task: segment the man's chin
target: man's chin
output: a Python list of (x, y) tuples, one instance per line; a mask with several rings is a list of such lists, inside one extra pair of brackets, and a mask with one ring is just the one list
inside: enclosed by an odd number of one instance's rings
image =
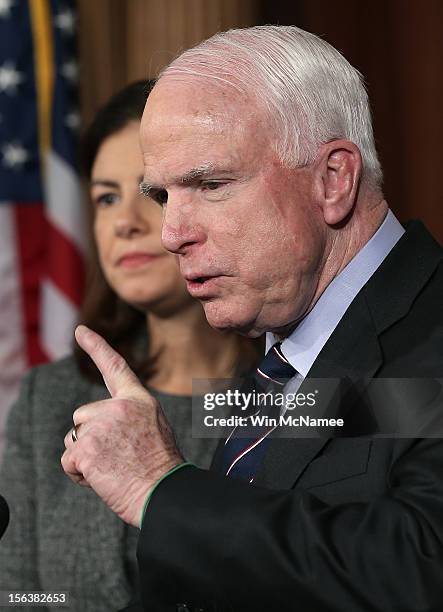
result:
[(231, 308), (214, 301), (208, 301), (202, 303), (208, 323), (212, 327), (220, 331), (233, 331), (241, 335), (253, 338), (259, 337), (264, 331), (255, 328), (255, 318), (251, 317), (250, 313), (246, 313), (240, 308)]

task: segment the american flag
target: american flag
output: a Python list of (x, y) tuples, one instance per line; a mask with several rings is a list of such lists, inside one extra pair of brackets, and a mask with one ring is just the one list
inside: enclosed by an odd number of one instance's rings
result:
[(74, 0), (0, 0), (0, 353), (0, 454), (2, 447), (6, 416), (24, 371), (30, 366), (68, 354), (72, 341), (72, 334), (83, 289), (83, 254), (85, 250), (85, 215), (76, 166), (79, 119), (77, 107), (76, 17)]

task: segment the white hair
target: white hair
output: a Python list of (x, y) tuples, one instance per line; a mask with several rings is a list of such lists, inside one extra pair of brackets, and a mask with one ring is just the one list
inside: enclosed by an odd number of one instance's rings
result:
[(376, 187), (381, 185), (382, 173), (374, 142), (369, 102), (361, 74), (330, 44), (313, 34), (292, 26), (268, 26), (234, 29), (215, 35), (191, 49), (185, 51), (160, 73), (159, 79), (167, 76), (208, 78), (221, 86), (231, 86), (246, 96), (254, 98), (259, 106), (263, 106), (276, 132), (274, 148), (282, 162), (290, 166), (304, 166), (315, 160), (320, 144), (339, 139), (348, 139), (359, 147), (363, 162), (363, 177)]

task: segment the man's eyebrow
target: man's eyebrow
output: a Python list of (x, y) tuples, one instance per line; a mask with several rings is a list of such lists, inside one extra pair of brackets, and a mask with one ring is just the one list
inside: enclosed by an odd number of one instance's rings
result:
[(146, 197), (151, 197), (152, 193), (155, 191), (159, 191), (163, 189), (162, 187), (158, 186), (156, 186), (144, 180), (142, 180), (139, 185), (140, 194), (141, 194)]
[[(206, 162), (187, 171), (183, 174), (175, 177), (171, 180), (171, 184), (187, 185), (195, 181), (209, 176), (217, 172), (228, 172), (228, 169), (217, 166), (211, 162)], [(165, 186), (153, 184), (146, 180), (140, 182), (140, 192), (144, 195), (148, 197), (154, 192), (165, 190)]]
[(199, 179), (206, 177), (213, 173), (217, 169), (213, 163), (208, 162), (200, 165), (191, 169), (181, 176), (176, 178), (174, 182), (176, 183), (187, 184)]

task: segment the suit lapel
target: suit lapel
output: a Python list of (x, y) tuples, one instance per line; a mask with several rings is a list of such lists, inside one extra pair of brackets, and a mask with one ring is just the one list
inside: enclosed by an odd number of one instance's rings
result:
[(376, 329), (379, 334), (405, 316), (411, 308), (416, 298), (421, 292), (443, 259), (443, 250), (419, 221), (411, 221), (406, 226), (406, 232), (362, 290), (370, 307), (371, 314)]

